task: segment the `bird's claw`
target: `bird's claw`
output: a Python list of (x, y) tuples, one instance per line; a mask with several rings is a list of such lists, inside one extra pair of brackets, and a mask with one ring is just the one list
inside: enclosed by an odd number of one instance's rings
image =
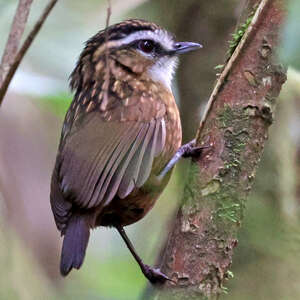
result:
[(187, 158), (191, 157), (192, 158), (198, 158), (201, 154), (203, 149), (209, 148), (211, 146), (204, 146), (196, 147), (196, 142), (197, 141), (193, 140), (192, 141), (182, 146), (183, 150), (183, 152), (182, 157)]
[(167, 281), (172, 281), (170, 278), (163, 273), (161, 271), (159, 268), (154, 268), (147, 265), (144, 265), (144, 268), (143, 273), (152, 284), (163, 284)]

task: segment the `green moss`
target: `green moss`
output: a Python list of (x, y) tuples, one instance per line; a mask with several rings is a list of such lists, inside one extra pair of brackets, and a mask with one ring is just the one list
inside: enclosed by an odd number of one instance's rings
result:
[(249, 116), (245, 110), (239, 107), (231, 108), (230, 106), (226, 105), (223, 110), (219, 112), (217, 119), (218, 121), (218, 125), (223, 132), (225, 140), (225, 148), (221, 158), (224, 162), (223, 168), (220, 169), (218, 178), (222, 183), (219, 188), (214, 194), (208, 195), (216, 204), (214, 212), (214, 217), (217, 218), (217, 224), (220, 224), (221, 229), (227, 223), (240, 223), (243, 217), (243, 213), (245, 205), (245, 193), (241, 191), (241, 173), (242, 169), (246, 168), (246, 163), (243, 159), (243, 154), (249, 139), (249, 135), (247, 131), (249, 120)]
[(240, 204), (236, 203), (231, 203), (227, 204), (225, 203), (221, 203), (220, 207), (217, 209), (216, 213), (219, 218), (222, 218), (235, 223), (239, 222), (242, 214), (241, 211), (242, 208)]
[(185, 209), (185, 207), (188, 207), (189, 209), (190, 210), (197, 207), (197, 201), (199, 193), (199, 181), (198, 183), (199, 175), (199, 169), (197, 165), (197, 164), (192, 163), (190, 167), (188, 172), (187, 179), (184, 190), (184, 194), (183, 201), (184, 201), (183, 206), (183, 212)]
[(202, 189), (201, 190), (201, 195), (204, 196), (205, 196), (216, 193), (219, 190), (220, 186), (220, 182), (217, 180), (213, 180)]
[[(232, 235), (232, 230), (236, 229), (243, 219), (243, 214), (245, 207), (246, 192), (245, 188), (248, 183), (244, 181), (243, 174), (247, 173), (248, 168), (251, 167), (249, 159), (245, 155), (246, 146), (249, 142), (250, 137), (249, 132), (251, 115), (249, 115), (247, 110), (242, 107), (232, 107), (226, 105), (219, 112), (217, 116), (217, 125), (223, 133), (225, 143), (221, 158), (224, 163), (215, 177), (208, 182), (201, 184), (202, 178), (197, 164), (192, 164), (190, 170), (184, 192), (184, 198), (183, 213), (188, 215), (202, 207), (210, 208), (214, 219), (211, 230), (217, 229), (221, 236), (225, 237)], [(237, 226), (232, 227), (232, 223), (236, 224)]]
[(257, 6), (253, 8), (253, 9), (244, 23), (238, 26), (234, 33), (232, 35), (232, 39), (233, 40), (229, 41), (229, 48), (227, 52), (228, 57), (230, 58), (234, 52), (236, 48), (241, 40), (247, 29), (251, 23), (252, 20), (257, 8)]
[(232, 271), (228, 270), (226, 273), (226, 277), (229, 279), (234, 278), (234, 275)]
[(222, 289), (222, 293), (227, 294), (228, 294), (229, 291), (227, 287), (223, 286), (220, 288)]
[(232, 109), (227, 105), (225, 105), (225, 108), (222, 113), (219, 113), (218, 118), (218, 120), (220, 123), (221, 128), (226, 128), (228, 126), (229, 122), (231, 122), (233, 115)]
[(216, 207), (213, 215), (217, 222), (220, 228), (226, 229), (226, 224), (234, 223), (239, 224), (243, 217), (243, 213), (245, 206), (245, 199), (239, 195), (239, 193), (235, 191), (233, 187), (226, 183), (223, 183), (221, 188), (219, 192), (211, 196), (212, 198), (216, 203)]
[(225, 65), (224, 64), (220, 64), (216, 66), (213, 68), (216, 70), (222, 70), (223, 69)]

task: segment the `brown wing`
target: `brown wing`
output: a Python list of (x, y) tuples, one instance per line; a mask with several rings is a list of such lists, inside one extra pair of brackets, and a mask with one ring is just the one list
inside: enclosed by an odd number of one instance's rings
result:
[[(80, 120), (80, 126), (76, 126), (76, 122), (67, 126), (62, 135), (68, 134), (61, 143), (52, 180), (51, 197), (51, 205), (58, 227), (61, 231), (68, 219), (72, 204), (87, 209), (100, 205), (105, 207), (116, 195), (123, 199), (136, 187), (141, 187), (148, 178), (152, 167), (153, 159), (160, 154), (165, 145), (166, 131), (164, 118), (160, 116), (145, 121), (131, 120), (133, 114), (129, 114), (128, 121), (117, 121), (117, 112), (125, 117), (127, 112), (117, 109), (110, 118), (96, 110), (87, 114), (84, 120)], [(138, 119), (142, 118), (144, 112), (140, 109)]]
[[(142, 186), (148, 178), (152, 167), (153, 159), (160, 154), (165, 145), (166, 131), (165, 119), (166, 115), (165, 101), (161, 98), (165, 96), (156, 86), (152, 89), (151, 82), (144, 82), (129, 73), (112, 60), (112, 71), (109, 83), (109, 98), (104, 100), (104, 85), (101, 60), (92, 64), (89, 51), (80, 61), (73, 73), (71, 83), (73, 87), (77, 89), (74, 99), (65, 119), (60, 146), (52, 179), (50, 200), (52, 208), (58, 228), (62, 231), (72, 210), (77, 206), (88, 209), (98, 206), (106, 206), (116, 195), (123, 199), (136, 187)], [(83, 68), (89, 76), (82, 75)], [(116, 79), (121, 77), (127, 81)], [(84, 60), (85, 64), (80, 63)]]
[(162, 151), (165, 141), (165, 126), (163, 118), (155, 119), (149, 122), (107, 122), (103, 121), (99, 113), (95, 112), (90, 115), (89, 119), (77, 133), (70, 136), (63, 148), (60, 157), (60, 167), (59, 176), (61, 179), (61, 189), (65, 197), (81, 207), (90, 208), (97, 206), (100, 204), (107, 205), (117, 193), (120, 198), (126, 197), (134, 188), (142, 186), (149, 176), (154, 158)]

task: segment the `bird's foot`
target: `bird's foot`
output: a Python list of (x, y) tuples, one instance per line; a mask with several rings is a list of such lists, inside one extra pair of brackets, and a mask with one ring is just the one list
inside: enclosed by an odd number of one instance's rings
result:
[(187, 158), (191, 157), (195, 159), (200, 157), (203, 149), (210, 148), (210, 146), (205, 146), (197, 147), (196, 145), (196, 141), (195, 139), (190, 142), (182, 146), (177, 150), (175, 154), (161, 172), (161, 173), (157, 176), (158, 180), (162, 180), (164, 177), (174, 166), (182, 157)]
[(144, 269), (142, 270), (146, 278), (153, 284), (163, 284), (167, 281), (172, 281), (171, 279), (161, 272), (159, 268), (155, 268), (151, 267), (148, 265), (144, 265)]
[(209, 146), (203, 146), (197, 147), (196, 145), (196, 141), (195, 139), (190, 142), (180, 147), (178, 151), (179, 151), (182, 153), (182, 157), (187, 158), (199, 158), (201, 154), (203, 149), (209, 148)]

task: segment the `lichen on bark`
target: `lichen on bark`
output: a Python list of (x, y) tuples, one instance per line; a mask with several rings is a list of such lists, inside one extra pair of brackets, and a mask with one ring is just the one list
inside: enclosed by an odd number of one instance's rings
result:
[(171, 233), (163, 256), (161, 268), (172, 280), (165, 285), (157, 294), (155, 299), (216, 299), (224, 290), (224, 281), (231, 276), (229, 269), (232, 261), (233, 251), (237, 244), (237, 231), (241, 224), (245, 210), (246, 198), (251, 188), (255, 175), (255, 171), (263, 151), (263, 147), (268, 133), (268, 128), (273, 121), (276, 98), (286, 77), (284, 68), (276, 62), (275, 50), (279, 40), (279, 29), (283, 21), (284, 14), (283, 1), (275, 1), (261, 0), (253, 18), (247, 29), (247, 39), (242, 40), (243, 46), (238, 45), (220, 77), (223, 81), (214, 90), (209, 102), (209, 108), (206, 112), (204, 121), (200, 124), (197, 136), (197, 144), (209, 147), (204, 149), (200, 159), (192, 163), (184, 193), (183, 201)]

